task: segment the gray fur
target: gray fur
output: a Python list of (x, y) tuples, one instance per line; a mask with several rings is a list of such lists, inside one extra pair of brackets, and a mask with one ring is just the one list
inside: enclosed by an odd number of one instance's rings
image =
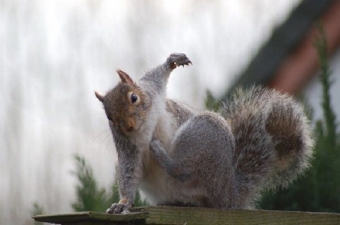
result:
[[(110, 123), (118, 154), (120, 203), (114, 204), (108, 209), (108, 213), (126, 213), (132, 205), (137, 187), (143, 196), (150, 204), (159, 205), (183, 205), (222, 208), (251, 208), (258, 197), (261, 190), (265, 188), (274, 188), (278, 186), (286, 186), (309, 166), (308, 162), (311, 157), (313, 143), (307, 119), (301, 106), (290, 97), (271, 90), (259, 87), (244, 91), (238, 90), (228, 104), (223, 108), (219, 114), (206, 111), (197, 111), (186, 105), (166, 98), (165, 90), (167, 81), (172, 70), (181, 65), (187, 65), (192, 62), (183, 54), (172, 54), (165, 63), (148, 72), (136, 83), (131, 83), (129, 76), (123, 79), (123, 84), (119, 84), (105, 96), (96, 97), (103, 102), (107, 116), (113, 115), (116, 120)], [(134, 105), (126, 101), (126, 89), (137, 93), (142, 97), (140, 105)], [(132, 131), (123, 126), (132, 120), (137, 127)]]
[(118, 168), (118, 176), (119, 190), (120, 198), (129, 200), (125, 203), (114, 203), (107, 211), (107, 213), (113, 213), (128, 212), (129, 208), (131, 208), (133, 204), (138, 185), (138, 180), (140, 177), (137, 170), (138, 166), (137, 165), (141, 164), (141, 158), (136, 145), (132, 143), (121, 133), (110, 123), (110, 127), (113, 135), (113, 137), (116, 147), (119, 160)]

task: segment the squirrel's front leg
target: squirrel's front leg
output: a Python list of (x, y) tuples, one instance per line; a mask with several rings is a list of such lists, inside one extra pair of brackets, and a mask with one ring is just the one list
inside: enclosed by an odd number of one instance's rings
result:
[(119, 194), (120, 198), (118, 203), (113, 203), (106, 211), (106, 213), (113, 214), (118, 214), (123, 213), (121, 214), (129, 213), (132, 206), (133, 206), (136, 192), (137, 190), (137, 179), (135, 175), (135, 170), (136, 170), (135, 166), (131, 160), (134, 161), (134, 155), (129, 154), (125, 154), (119, 151), (118, 156), (118, 180)]
[(190, 60), (185, 54), (181, 53), (172, 53), (166, 60), (163, 64), (153, 69), (148, 72), (141, 78), (140, 83), (141, 85), (146, 84), (149, 91), (155, 90), (156, 92), (160, 92), (165, 91), (166, 84), (170, 74), (176, 67), (181, 66), (192, 64)]
[(192, 172), (187, 169), (186, 165), (179, 161), (170, 157), (159, 140), (152, 140), (150, 143), (150, 149), (152, 154), (154, 158), (163, 169), (172, 177), (182, 182), (189, 181), (192, 176)]
[(124, 136), (115, 131), (115, 129), (111, 127), (118, 155), (118, 182), (120, 199), (118, 203), (113, 203), (105, 212), (111, 214), (129, 213), (130, 208), (133, 206), (138, 184), (138, 178), (137, 171), (140, 171), (140, 168), (136, 168), (140, 165), (140, 155), (136, 146), (132, 143)]
[(165, 64), (171, 69), (175, 69), (178, 66), (182, 66), (192, 64), (192, 63), (186, 55), (182, 53), (172, 53), (167, 59)]

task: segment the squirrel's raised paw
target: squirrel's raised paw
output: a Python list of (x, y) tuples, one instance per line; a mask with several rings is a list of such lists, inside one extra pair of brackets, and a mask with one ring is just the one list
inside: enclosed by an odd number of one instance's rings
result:
[(190, 180), (191, 176), (191, 174), (189, 170), (180, 163), (174, 160), (168, 156), (166, 151), (163, 146), (159, 140), (152, 140), (150, 143), (150, 149), (154, 158), (159, 164), (169, 175), (178, 180), (182, 182), (184, 182)]
[(110, 208), (109, 207), (106, 211), (107, 214), (125, 214), (130, 213), (130, 211), (131, 205), (127, 204), (115, 203), (113, 203)]
[(175, 69), (176, 67), (181, 66), (192, 64), (192, 63), (188, 57), (185, 54), (181, 53), (172, 53), (167, 59), (166, 63), (171, 69)]

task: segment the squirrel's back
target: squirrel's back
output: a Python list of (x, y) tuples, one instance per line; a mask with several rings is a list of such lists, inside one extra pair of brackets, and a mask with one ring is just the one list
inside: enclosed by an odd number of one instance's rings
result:
[(235, 138), (236, 147), (233, 161), (237, 178), (239, 181), (240, 195), (246, 201), (250, 199), (254, 200), (260, 191), (265, 188), (274, 188), (278, 186), (285, 186), (308, 167), (308, 162), (312, 154), (312, 150), (313, 142), (311, 138), (311, 132), (308, 124), (308, 120), (301, 105), (288, 95), (282, 94), (277, 91), (259, 87), (254, 87), (245, 91), (240, 89), (235, 92), (231, 99), (221, 111), (222, 114), (227, 120), (230, 125)]

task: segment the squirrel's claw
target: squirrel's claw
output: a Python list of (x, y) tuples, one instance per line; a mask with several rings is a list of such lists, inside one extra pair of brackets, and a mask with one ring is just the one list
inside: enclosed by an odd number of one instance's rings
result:
[(132, 207), (128, 204), (114, 203), (113, 203), (110, 208), (109, 207), (106, 211), (107, 214), (126, 214), (130, 212), (130, 210), (128, 210)]
[(166, 63), (171, 69), (175, 69), (176, 67), (181, 66), (192, 64), (192, 63), (188, 57), (185, 54), (181, 53), (174, 53), (170, 55), (167, 60)]

